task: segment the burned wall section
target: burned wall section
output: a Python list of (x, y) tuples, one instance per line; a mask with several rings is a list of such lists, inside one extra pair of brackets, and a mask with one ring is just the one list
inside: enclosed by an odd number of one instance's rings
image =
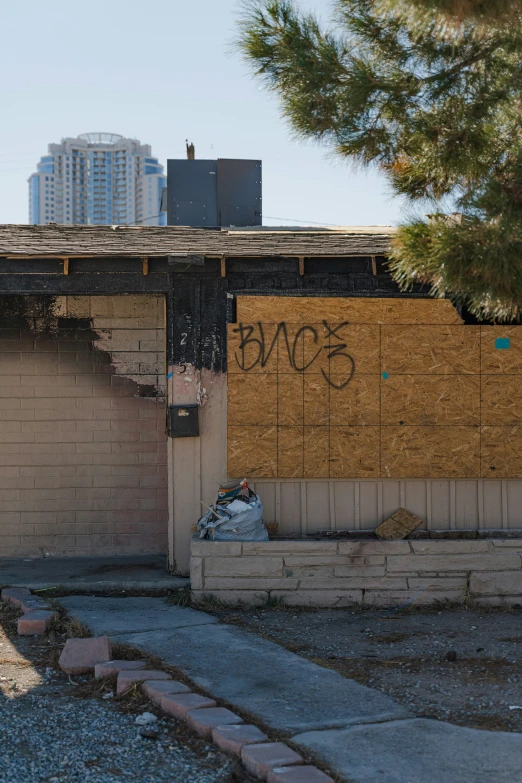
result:
[(174, 264), (171, 269), (171, 281), (173, 292), (168, 351), (168, 365), (180, 366), (190, 365), (199, 370), (204, 369), (223, 373), (227, 370), (226, 324), (235, 321), (235, 295), (305, 296), (394, 297), (428, 296), (428, 290), (418, 286), (406, 294), (402, 293), (391, 278), (384, 258), (378, 257), (374, 264), (371, 257), (304, 259), (304, 275), (300, 274), (299, 259), (265, 258), (226, 259), (226, 275), (222, 278), (220, 260), (206, 259), (204, 266)]
[(164, 349), (165, 345), (164, 296), (116, 296), (2, 297), (0, 309), (0, 556), (93, 555), (164, 553), (167, 542), (167, 468), (165, 422)]

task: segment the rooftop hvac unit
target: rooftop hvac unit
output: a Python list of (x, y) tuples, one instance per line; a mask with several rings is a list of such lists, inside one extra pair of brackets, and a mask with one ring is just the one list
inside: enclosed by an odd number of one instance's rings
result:
[(204, 160), (194, 159), (167, 160), (167, 225), (202, 227), (237, 227), (260, 226), (262, 222), (262, 196), (261, 161), (232, 159)]

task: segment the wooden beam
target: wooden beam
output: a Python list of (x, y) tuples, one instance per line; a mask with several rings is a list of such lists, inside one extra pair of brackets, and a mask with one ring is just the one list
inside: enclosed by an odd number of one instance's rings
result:
[[(90, 254), (74, 255), (68, 255), (67, 258), (72, 259), (124, 260), (141, 258), (136, 254), (123, 253), (101, 254), (94, 251)], [(52, 260), (52, 259), (63, 260), (67, 257), (60, 254), (33, 253), (35, 254), (1, 254), (0, 258), (4, 258), (10, 260), (25, 260), (29, 259)], [(272, 260), (275, 258), (294, 258), (299, 257), (294, 253), (282, 254), (278, 252), (263, 255), (245, 254), (244, 252), (237, 255), (233, 253), (227, 253), (227, 258), (250, 259), (259, 259)], [(312, 258), (316, 260), (320, 260), (334, 258), (351, 258), (355, 259), (363, 257), (368, 257), (368, 253), (361, 252), (357, 253), (335, 253), (327, 252), (320, 254), (307, 254), (306, 258)], [(204, 253), (205, 258), (221, 259), (224, 256), (214, 253)], [(154, 253), (148, 257), (159, 258), (166, 258), (170, 253)]]
[(64, 258), (63, 261), (63, 271), (64, 275), (69, 275), (69, 258)]
[(221, 257), (220, 262), (220, 270), (221, 276), (222, 278), (226, 277), (226, 262), (225, 257)]
[(149, 273), (149, 261), (148, 257), (144, 257), (142, 260), (142, 271), (144, 276), (148, 275)]
[(372, 273), (374, 276), (377, 275), (377, 271), (376, 258), (375, 256), (372, 256)]
[(304, 276), (304, 257), (299, 257), (299, 272), (300, 276)]

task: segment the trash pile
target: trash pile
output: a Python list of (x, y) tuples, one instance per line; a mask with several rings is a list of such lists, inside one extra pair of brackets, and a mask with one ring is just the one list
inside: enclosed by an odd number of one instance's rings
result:
[(263, 521), (263, 506), (259, 496), (249, 488), (247, 480), (225, 482), (219, 489), (215, 505), (207, 506), (208, 510), (206, 514), (199, 519), (197, 525), (201, 538), (219, 541), (268, 541), (268, 534)]

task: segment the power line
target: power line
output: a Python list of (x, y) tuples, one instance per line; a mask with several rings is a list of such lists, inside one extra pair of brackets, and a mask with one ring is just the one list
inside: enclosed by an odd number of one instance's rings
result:
[[(300, 223), (316, 225), (320, 226), (337, 227), (338, 224), (323, 223), (315, 221), (300, 220), (292, 218), (285, 218), (273, 216), (269, 216), (265, 215), (264, 217), (271, 219), (290, 221), (296, 223)], [(166, 213), (164, 212), (157, 215), (148, 217), (141, 220), (131, 222), (123, 225), (135, 225), (133, 224), (144, 222), (148, 220), (157, 218)], [(270, 228), (269, 226), (265, 226), (266, 228)]]
[(325, 226), (337, 227), (338, 224), (333, 224), (314, 221), (294, 219), (295, 218), (285, 218), (276, 216), (272, 216), (264, 215), (265, 218), (278, 220), (291, 221), (297, 223), (302, 223), (314, 225)]
[(166, 214), (163, 212), (159, 214), (154, 216), (150, 216), (142, 219), (143, 220), (139, 220), (124, 224), (129, 226), (144, 222), (148, 220), (159, 218), (162, 214)]

